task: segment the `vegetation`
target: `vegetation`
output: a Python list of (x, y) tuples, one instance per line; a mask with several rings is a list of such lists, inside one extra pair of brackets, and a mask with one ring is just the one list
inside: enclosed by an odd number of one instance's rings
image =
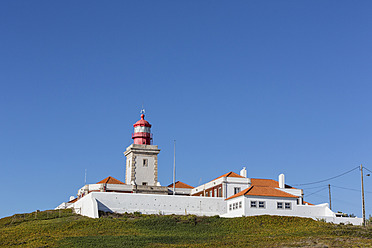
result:
[(70, 210), (54, 210), (50, 211), (38, 212), (26, 214), (20, 214), (0, 219), (0, 247), (139, 247), (284, 247), (372, 247), (372, 226), (367, 228), (348, 225), (336, 225), (305, 218), (274, 216), (265, 216), (245, 217), (228, 219), (216, 217), (208, 217), (165, 215), (143, 215), (139, 213), (118, 215), (101, 213), (102, 217), (98, 219), (93, 219), (73, 214)]

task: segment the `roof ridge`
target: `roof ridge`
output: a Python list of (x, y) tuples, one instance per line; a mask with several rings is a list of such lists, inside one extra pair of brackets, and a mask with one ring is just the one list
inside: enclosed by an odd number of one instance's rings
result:
[(260, 178), (254, 178), (252, 177), (251, 179), (265, 180), (270, 180), (277, 181), (274, 179)]
[(244, 195), (251, 191), (252, 190), (254, 186), (252, 185), (246, 189), (245, 188), (246, 193), (245, 191)]
[[(111, 176), (109, 176), (100, 181), (95, 184), (126, 184), (117, 179)], [(111, 183), (109, 182), (112, 181)]]
[[(174, 183), (175, 187), (176, 188), (194, 188), (194, 187), (185, 183), (181, 181), (178, 181)], [(167, 186), (169, 187), (173, 187), (173, 183), (172, 183)], [(180, 186), (181, 184), (181, 187)], [(185, 187), (182, 187), (183, 186)]]
[(248, 195), (265, 196), (284, 197), (297, 198), (299, 197), (289, 193), (288, 193), (278, 188), (270, 186), (261, 186), (253, 185), (248, 188), (224, 200), (227, 200), (244, 195)]

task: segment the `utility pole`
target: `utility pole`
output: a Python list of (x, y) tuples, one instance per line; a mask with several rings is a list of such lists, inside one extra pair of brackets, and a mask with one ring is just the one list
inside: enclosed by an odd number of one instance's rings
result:
[(364, 191), (363, 175), (363, 167), (361, 163), (360, 167), (361, 175), (361, 180), (362, 196), (362, 208), (363, 222), (363, 226), (367, 225), (366, 224), (365, 211), (365, 206)]
[(173, 174), (173, 195), (175, 195), (175, 174), (176, 158), (176, 140), (174, 140), (174, 159)]
[(328, 184), (329, 194), (329, 207), (332, 211), (331, 198), (331, 189), (330, 184)]

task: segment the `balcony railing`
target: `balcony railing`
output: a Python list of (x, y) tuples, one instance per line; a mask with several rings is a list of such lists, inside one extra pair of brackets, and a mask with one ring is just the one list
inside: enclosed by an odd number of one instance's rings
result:
[(137, 133), (132, 133), (132, 139), (137, 138), (150, 138), (151, 141), (153, 138), (153, 134), (151, 133), (139, 132)]

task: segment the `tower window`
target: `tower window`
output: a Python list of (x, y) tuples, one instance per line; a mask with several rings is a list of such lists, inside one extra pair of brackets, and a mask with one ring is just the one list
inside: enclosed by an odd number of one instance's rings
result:
[(234, 187), (234, 194), (236, 194), (240, 192), (241, 190), (241, 188), (239, 187)]
[(143, 167), (148, 167), (148, 159), (143, 159)]

